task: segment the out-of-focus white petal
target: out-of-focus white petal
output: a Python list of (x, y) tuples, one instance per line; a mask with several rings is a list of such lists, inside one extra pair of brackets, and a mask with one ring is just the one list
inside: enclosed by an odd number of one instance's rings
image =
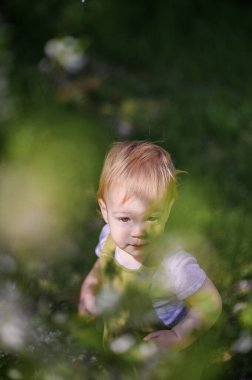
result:
[(231, 347), (231, 350), (235, 352), (237, 352), (243, 354), (247, 353), (252, 350), (252, 336), (249, 334), (248, 334), (238, 338), (233, 344)]
[(113, 352), (119, 354), (125, 353), (126, 352), (135, 344), (135, 340), (133, 336), (129, 334), (125, 334), (115, 339), (110, 343), (110, 347)]

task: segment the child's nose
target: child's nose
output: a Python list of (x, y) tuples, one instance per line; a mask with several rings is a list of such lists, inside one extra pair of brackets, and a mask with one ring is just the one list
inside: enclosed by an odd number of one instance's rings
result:
[(139, 238), (144, 238), (146, 235), (146, 229), (144, 223), (140, 223), (136, 225), (135, 225), (133, 229), (131, 235), (132, 233), (132, 237)]

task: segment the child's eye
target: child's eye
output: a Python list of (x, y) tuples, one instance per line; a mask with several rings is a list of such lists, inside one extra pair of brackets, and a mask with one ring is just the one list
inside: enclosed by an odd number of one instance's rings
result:
[(130, 220), (130, 218), (128, 217), (122, 217), (118, 218), (118, 220), (124, 223), (131, 221)]
[(148, 217), (148, 221), (154, 222), (159, 220), (159, 217), (157, 216), (153, 216), (155, 215)]

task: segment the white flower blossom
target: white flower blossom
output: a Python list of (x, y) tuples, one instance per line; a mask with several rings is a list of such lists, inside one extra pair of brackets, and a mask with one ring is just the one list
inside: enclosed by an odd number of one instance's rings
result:
[(231, 347), (231, 349), (234, 353), (235, 352), (243, 354), (247, 353), (252, 350), (252, 338), (251, 334), (247, 334), (240, 337), (235, 341)]
[(3, 288), (0, 295), (0, 340), (4, 346), (13, 350), (18, 350), (22, 349), (26, 339), (28, 328), (27, 316), (21, 306), (20, 297), (19, 293), (12, 284), (6, 284)]
[(80, 41), (76, 38), (69, 36), (59, 39), (56, 38), (49, 40), (46, 44), (44, 49), (46, 56), (58, 63), (65, 70), (70, 73), (74, 74), (79, 72), (85, 66), (87, 62), (87, 58), (82, 49)]
[(122, 354), (126, 352), (135, 344), (135, 340), (133, 336), (129, 334), (125, 334), (115, 339), (110, 343), (110, 347), (113, 352), (118, 354)]

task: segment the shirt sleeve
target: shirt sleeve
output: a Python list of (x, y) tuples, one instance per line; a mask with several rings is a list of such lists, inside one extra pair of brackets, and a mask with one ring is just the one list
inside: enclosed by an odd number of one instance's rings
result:
[(95, 252), (98, 257), (100, 257), (101, 252), (105, 242), (109, 234), (110, 230), (110, 228), (108, 224), (105, 224), (102, 229), (99, 236), (99, 241), (95, 249)]
[(183, 300), (196, 292), (203, 284), (206, 278), (206, 274), (202, 268), (199, 265), (196, 259), (191, 255), (183, 251), (179, 251), (165, 259), (163, 268), (164, 272), (164, 278), (169, 291), (176, 295), (179, 300)]

